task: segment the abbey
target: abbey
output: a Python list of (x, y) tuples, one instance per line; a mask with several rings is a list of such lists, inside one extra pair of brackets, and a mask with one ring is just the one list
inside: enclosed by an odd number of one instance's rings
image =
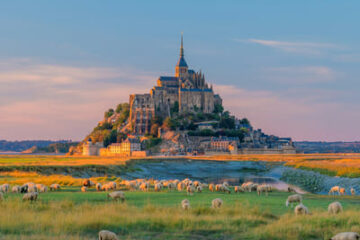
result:
[(186, 112), (193, 112), (212, 113), (216, 104), (222, 105), (222, 100), (219, 95), (215, 94), (212, 87), (207, 84), (203, 73), (189, 69), (184, 57), (183, 38), (181, 35), (180, 57), (175, 68), (175, 76), (160, 76), (157, 81), (157, 85), (152, 88), (149, 94), (134, 94), (130, 95), (130, 121), (134, 133), (139, 134), (145, 134), (150, 132), (151, 124), (151, 119), (157, 116), (164, 118), (171, 117), (171, 109), (175, 108), (178, 109), (179, 113)]

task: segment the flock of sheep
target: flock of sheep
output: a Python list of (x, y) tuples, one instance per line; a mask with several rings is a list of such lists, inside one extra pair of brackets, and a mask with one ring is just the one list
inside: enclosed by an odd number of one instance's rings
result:
[[(84, 180), (80, 191), (85, 192), (90, 188), (94, 186), (97, 191), (112, 191), (107, 194), (107, 197), (116, 200), (125, 201), (125, 194), (121, 191), (117, 191), (117, 188), (122, 186), (132, 191), (138, 190), (143, 191), (148, 191), (152, 189), (155, 191), (160, 191), (163, 189), (183, 191), (186, 191), (188, 195), (192, 195), (196, 192), (201, 193), (204, 188), (208, 188), (211, 192), (216, 192), (231, 193), (228, 181), (221, 184), (212, 184), (202, 183), (199, 181), (192, 181), (187, 178), (181, 181), (179, 180), (148, 180), (144, 179), (124, 180), (118, 184), (115, 182), (110, 182), (103, 184), (94, 182), (88, 179)], [(49, 186), (49, 189), (46, 185), (29, 182), (24, 184), (21, 186), (16, 185), (11, 187), (11, 193), (24, 193), (23, 198), (24, 201), (36, 201), (39, 193), (43, 193), (49, 191), (57, 191), (61, 189), (60, 185), (55, 183)], [(259, 196), (264, 193), (266, 195), (274, 189), (270, 184), (259, 184), (252, 182), (246, 182), (239, 186), (234, 186), (234, 191), (235, 193), (256, 191)], [(302, 202), (302, 197), (299, 193), (288, 196), (285, 205), (287, 206), (297, 204), (294, 209), (295, 215), (306, 215), (311, 214), (306, 206)], [(330, 240), (360, 240), (360, 234), (353, 232), (346, 232), (344, 233), (340, 233), (331, 238)], [(99, 232), (99, 240), (118, 240), (116, 234), (107, 230), (103, 230)], [(328, 205), (328, 212), (331, 214), (337, 214), (343, 211), (342, 205), (338, 202), (334, 202)], [(0, 202), (4, 197), (4, 193), (10, 192), (10, 184), (0, 185)], [(217, 209), (221, 208), (223, 204), (223, 200), (220, 198), (212, 199), (211, 206), (212, 208)], [(335, 186), (330, 189), (329, 194), (333, 194), (336, 192), (340, 195), (345, 195), (345, 189), (338, 186)], [(181, 201), (181, 206), (183, 210), (188, 210), (191, 208), (189, 199), (185, 199)], [(350, 193), (355, 196), (355, 190), (351, 187)], [(295, 190), (289, 187), (288, 192), (295, 192)]]

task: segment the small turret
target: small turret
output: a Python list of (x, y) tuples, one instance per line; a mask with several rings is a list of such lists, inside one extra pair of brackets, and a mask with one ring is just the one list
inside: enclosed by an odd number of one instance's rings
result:
[(183, 78), (187, 76), (188, 72), (188, 66), (184, 58), (183, 38), (183, 37), (182, 33), (181, 35), (181, 42), (180, 53), (180, 57), (175, 69), (175, 76), (181, 78)]

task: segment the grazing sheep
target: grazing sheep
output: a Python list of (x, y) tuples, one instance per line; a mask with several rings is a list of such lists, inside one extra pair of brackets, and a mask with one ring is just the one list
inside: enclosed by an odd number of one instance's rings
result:
[(81, 192), (87, 192), (88, 188), (89, 187), (83, 186), (81, 188)]
[(229, 187), (229, 184), (226, 180), (225, 183), (224, 181), (222, 185), (228, 187)]
[(289, 206), (290, 203), (291, 205), (294, 203), (301, 203), (302, 201), (302, 196), (298, 194), (296, 194), (288, 196), (286, 203), (286, 206)]
[(183, 210), (187, 210), (190, 209), (190, 203), (188, 199), (184, 199), (183, 201), (182, 199), (181, 205), (183, 209)]
[(245, 192), (245, 189), (243, 187), (239, 186), (235, 186), (234, 189), (235, 193)]
[(198, 185), (196, 188), (197, 192), (201, 193), (203, 189), (201, 185)]
[(262, 192), (265, 192), (266, 196), (268, 196), (268, 189), (269, 189), (267, 185), (259, 185), (257, 188), (257, 192), (259, 196), (260, 196)]
[(48, 189), (46, 188), (48, 187), (42, 184), (36, 184), (36, 187), (39, 193), (42, 193), (47, 192)]
[(109, 182), (108, 184), (112, 190), (116, 190), (117, 186), (117, 183), (112, 181), (113, 182)]
[(229, 194), (232, 192), (230, 190), (227, 186), (223, 185), (222, 184), (221, 191), (225, 192)]
[(180, 191), (182, 191), (186, 188), (186, 184), (183, 182), (179, 182), (177, 186), (177, 190)]
[(21, 191), (21, 187), (17, 185), (16, 185), (12, 187), (12, 193), (20, 193)]
[(90, 179), (85, 179), (82, 184), (82, 185), (86, 187), (90, 187)]
[(149, 187), (149, 184), (146, 182), (144, 182), (140, 184), (139, 189), (143, 191), (148, 191)]
[(115, 191), (107, 194), (108, 199), (110, 198), (114, 200), (121, 200), (121, 202), (124, 202), (125, 200), (125, 196), (124, 192), (120, 191)]
[(216, 184), (215, 187), (215, 191), (221, 191), (223, 185), (221, 184)]
[(290, 187), (289, 186), (287, 190), (288, 192), (292, 192), (296, 193), (296, 190), (294, 188)]
[(1, 186), (0, 192), (1, 191), (5, 193), (7, 193), (8, 192), (10, 187), (9, 184), (4, 184), (2, 185)]
[(1, 191), (0, 193), (0, 201), (3, 201), (4, 199), (3, 193)]
[(101, 183), (97, 183), (96, 185), (96, 189), (97, 191), (101, 191), (102, 190), (102, 186)]
[(213, 200), (212, 201), (212, 208), (222, 208), (220, 207), (224, 204), (223, 203), (222, 199), (218, 198), (217, 198)]
[(356, 192), (354, 188), (352, 188), (350, 189), (351, 195), (355, 196), (353, 195), (356, 195)]
[(36, 192), (31, 192), (24, 194), (23, 199), (23, 201), (36, 201), (38, 197), (38, 193)]
[(189, 185), (187, 188), (187, 194), (189, 195), (193, 195), (193, 194), (196, 190), (194, 186), (193, 185)]
[(337, 214), (343, 211), (342, 205), (338, 202), (334, 202), (330, 204), (329, 204), (328, 208), (328, 212), (331, 214)]
[(214, 192), (215, 188), (214, 184), (209, 184), (209, 190), (212, 192)]
[(328, 240), (358, 240), (360, 239), (360, 235), (358, 233), (354, 232), (342, 232), (344, 233), (339, 233), (334, 236)]
[(200, 182), (198, 181), (194, 181), (193, 183), (195, 187), (198, 187), (200, 184)]
[(99, 240), (118, 240), (118, 239), (115, 233), (112, 232), (107, 230), (103, 230), (99, 232)]
[(29, 186), (28, 184), (28, 188), (27, 192), (29, 193), (34, 192), (38, 192), (38, 187), (37, 189), (36, 185), (31, 185)]
[(309, 214), (308, 208), (302, 204), (300, 204), (296, 206), (294, 210), (296, 216), (297, 215), (305, 215)]
[(334, 186), (329, 190), (329, 194), (328, 192), (329, 196), (330, 194), (335, 195), (335, 191), (336, 193), (337, 191), (340, 196), (340, 187), (338, 186)]
[(171, 190), (176, 189), (176, 184), (171, 182), (170, 181), (167, 185), (168, 189)]
[(110, 185), (108, 184), (104, 184), (101, 188), (102, 191), (110, 191), (112, 189)]
[(162, 189), (162, 184), (160, 183), (158, 183), (154, 185), (154, 190), (158, 192), (159, 191)]
[(343, 195), (341, 196), (346, 195), (346, 193), (345, 188), (340, 188), (339, 191), (340, 195)]
[(22, 185), (20, 188), (20, 193), (27, 193), (28, 191), (28, 185), (24, 184), (26, 185)]
[(58, 184), (53, 184), (51, 185), (50, 186), (50, 191), (57, 191), (61, 189), (60, 185)]

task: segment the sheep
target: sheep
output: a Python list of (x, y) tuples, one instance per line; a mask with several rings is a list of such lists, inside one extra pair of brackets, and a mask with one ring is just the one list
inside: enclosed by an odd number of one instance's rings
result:
[(239, 186), (235, 186), (234, 189), (235, 193), (245, 192), (245, 189), (243, 187)]
[(302, 201), (302, 196), (298, 194), (296, 194), (288, 196), (286, 203), (286, 206), (289, 206), (289, 202), (291, 204), (298, 202), (296, 203), (301, 203)]
[(115, 192), (108, 193), (107, 196), (108, 200), (110, 198), (114, 200), (121, 200), (121, 202), (124, 202), (125, 200), (125, 196), (124, 192), (120, 191), (113, 191)]
[(229, 184), (226, 180), (225, 183), (224, 181), (222, 185), (228, 187), (229, 187)]
[(48, 189), (46, 188), (48, 187), (42, 184), (36, 184), (36, 187), (39, 193), (42, 193), (47, 192)]
[(88, 188), (89, 187), (83, 186), (81, 188), (81, 192), (87, 192)]
[(216, 184), (215, 187), (215, 191), (221, 191), (222, 187), (222, 185), (220, 184)]
[(58, 184), (53, 184), (51, 185), (50, 186), (50, 191), (56, 191), (61, 189), (60, 185)]
[(186, 184), (183, 182), (179, 182), (177, 186), (177, 190), (180, 191), (182, 191), (186, 188)]
[(27, 192), (29, 193), (34, 192), (38, 192), (38, 187), (37, 189), (36, 185), (31, 185), (29, 186), (28, 184), (28, 188)]
[(225, 192), (229, 194), (231, 193), (230, 189), (226, 186), (222, 185), (221, 190), (221, 191)]
[(113, 182), (109, 182), (108, 184), (112, 190), (116, 190), (117, 186), (117, 183), (112, 181)]
[(15, 185), (16, 186), (13, 186), (11, 191), (13, 192), (11, 193), (20, 193), (21, 189), (21, 187), (17, 185)]
[(144, 191), (148, 191), (149, 185), (147, 182), (142, 182), (144, 183), (141, 183), (139, 187), (140, 189), (140, 190)]
[(96, 189), (97, 191), (101, 191), (102, 190), (102, 186), (101, 183), (96, 183)]
[(262, 192), (265, 192), (266, 196), (268, 196), (268, 186), (266, 185), (259, 185), (257, 188), (257, 192), (259, 196), (260, 196)]
[(339, 233), (334, 236), (328, 240), (359, 240), (360, 238), (360, 234), (359, 234), (355, 232), (342, 232), (344, 233)]
[(198, 185), (196, 188), (197, 192), (201, 193), (203, 189), (201, 185)]
[(38, 197), (38, 193), (36, 192), (31, 192), (24, 194), (23, 199), (23, 201), (36, 201)]
[(90, 179), (85, 179), (82, 184), (82, 185), (86, 187), (90, 187), (91, 185), (90, 183)]
[(154, 190), (158, 192), (159, 191), (162, 189), (162, 184), (160, 183), (158, 183), (154, 185)]
[(188, 199), (184, 199), (183, 201), (182, 199), (181, 205), (183, 209), (183, 210), (187, 210), (190, 209), (190, 203)]
[(196, 190), (194, 186), (193, 185), (189, 185), (187, 188), (187, 194), (189, 195), (193, 195), (193, 194)]
[(218, 198), (217, 198), (213, 200), (212, 201), (212, 208), (222, 208), (220, 207), (224, 204), (223, 203), (222, 199)]
[(209, 190), (212, 192), (214, 192), (215, 188), (214, 184), (209, 184)]
[(334, 202), (330, 204), (329, 204), (328, 208), (328, 212), (331, 214), (337, 214), (343, 211), (342, 205), (338, 202)]
[(356, 195), (356, 192), (354, 188), (352, 188), (350, 189), (351, 195), (355, 196), (353, 195)]
[(107, 230), (103, 230), (99, 232), (99, 240), (118, 240), (118, 239), (115, 233), (112, 232)]
[(28, 185), (24, 184), (26, 185), (22, 185), (20, 188), (20, 193), (27, 193), (28, 191)]
[(200, 184), (200, 182), (198, 181), (194, 181), (193, 183), (195, 187), (198, 187)]
[(337, 193), (338, 191), (339, 196), (340, 194), (340, 187), (338, 186), (334, 186), (329, 190), (329, 194), (328, 192), (329, 196), (330, 194), (334, 195), (336, 191)]
[(294, 210), (296, 216), (297, 215), (305, 215), (309, 214), (309, 211), (307, 207), (302, 204), (300, 204), (296, 206)]
[(289, 186), (287, 190), (288, 192), (292, 192), (296, 193), (296, 190), (293, 188)]
[(340, 188), (339, 191), (340, 195), (343, 195), (341, 196), (346, 195), (346, 193), (345, 188)]
[(171, 190), (176, 189), (176, 184), (171, 182), (167, 184), (168, 189)]
[(4, 184), (2, 185), (1, 186), (0, 192), (1, 191), (5, 193), (7, 193), (8, 192), (10, 187), (9, 184)]

